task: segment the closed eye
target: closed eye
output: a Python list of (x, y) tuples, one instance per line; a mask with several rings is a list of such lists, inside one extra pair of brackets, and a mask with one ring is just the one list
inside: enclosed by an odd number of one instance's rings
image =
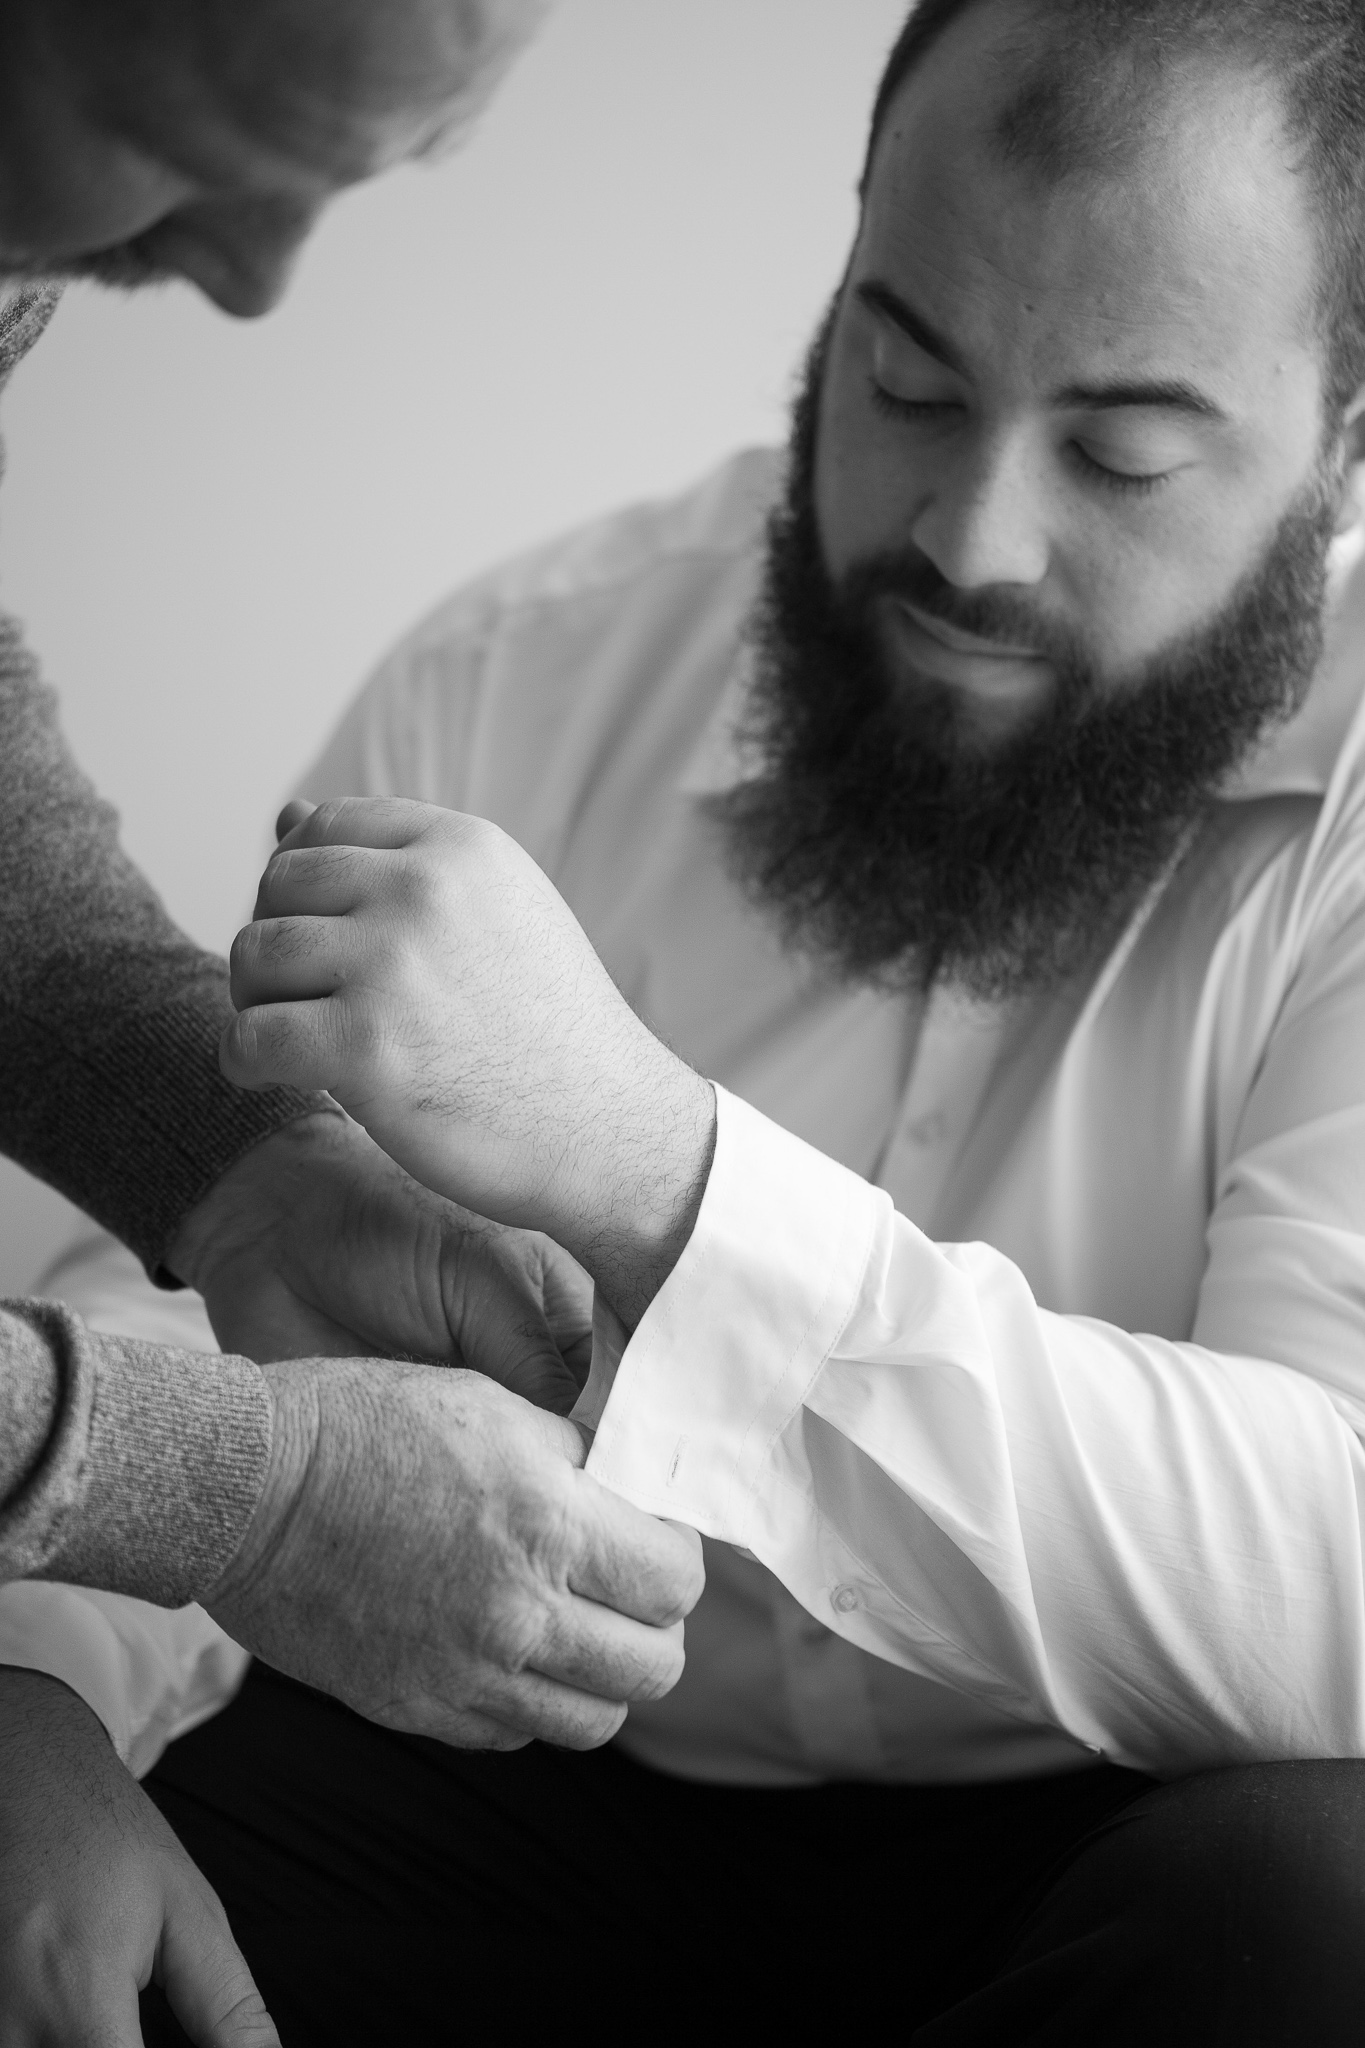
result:
[[(1150, 494), (1171, 480), (1175, 470), (1136, 472), (1115, 469), (1099, 462), (1079, 441), (1067, 442), (1067, 456), (1085, 478), (1108, 491), (1130, 497)], [(919, 400), (896, 396), (873, 376), (868, 379), (873, 409), (884, 417), (902, 424), (923, 424), (942, 423), (947, 415), (962, 412), (963, 406), (955, 400)]]
[(874, 409), (884, 417), (902, 422), (926, 421), (935, 418), (940, 419), (946, 414), (963, 410), (959, 403), (949, 400), (914, 400), (898, 397), (885, 389), (875, 378), (869, 378), (871, 399)]
[(1113, 469), (1099, 462), (1079, 443), (1072, 441), (1067, 446), (1073, 462), (1083, 474), (1105, 488), (1124, 494), (1149, 494), (1170, 480), (1173, 472), (1168, 470), (1148, 473), (1124, 471)]

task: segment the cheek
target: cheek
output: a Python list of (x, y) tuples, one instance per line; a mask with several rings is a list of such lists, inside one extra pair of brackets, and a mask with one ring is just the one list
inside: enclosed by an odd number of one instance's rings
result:
[(1159, 495), (1136, 514), (1096, 509), (1092, 518), (1077, 517), (1068, 538), (1056, 548), (1051, 579), (1058, 599), (1103, 672), (1127, 674), (1202, 625), (1220, 608), (1270, 538), (1270, 526), (1246, 516), (1246, 507), (1223, 501), (1221, 494), (1176, 486), (1163, 505)]

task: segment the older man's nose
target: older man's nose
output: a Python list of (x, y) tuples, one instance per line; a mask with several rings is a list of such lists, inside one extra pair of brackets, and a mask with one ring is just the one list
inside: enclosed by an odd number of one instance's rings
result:
[(1007, 441), (959, 450), (938, 476), (913, 525), (911, 538), (950, 583), (965, 590), (995, 585), (1037, 585), (1047, 574), (1050, 550), (1038, 478), (1026, 447)]
[(323, 204), (294, 200), (238, 199), (195, 203), (167, 216), (140, 239), (161, 264), (192, 282), (225, 312), (243, 318), (256, 317), (270, 310), (281, 297), (299, 251)]

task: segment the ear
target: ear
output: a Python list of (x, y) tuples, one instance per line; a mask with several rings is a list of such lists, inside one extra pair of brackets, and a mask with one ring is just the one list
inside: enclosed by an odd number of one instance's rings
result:
[(1345, 413), (1341, 430), (1342, 464), (1341, 498), (1335, 530), (1338, 535), (1351, 531), (1365, 519), (1365, 412), (1365, 386), (1361, 387)]

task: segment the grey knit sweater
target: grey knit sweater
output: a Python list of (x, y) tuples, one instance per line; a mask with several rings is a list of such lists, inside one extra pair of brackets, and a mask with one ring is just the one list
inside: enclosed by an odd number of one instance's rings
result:
[[(117, 843), (117, 820), (76, 766), (57, 725), (56, 708), (14, 626), (0, 616), (0, 1149), (59, 1189), (132, 1246), (154, 1273), (182, 1218), (233, 1159), (306, 1106), (302, 1097), (244, 1095), (219, 1077), (215, 1047), (230, 1009), (225, 965), (189, 943)], [(0, 1302), (0, 1578), (46, 1577), (133, 1593), (170, 1606), (192, 1600), (212, 1583), (234, 1551), (261, 1490), (269, 1447), (270, 1407), (264, 1381), (254, 1365), (94, 1335), (56, 1304)], [(38, 285), (0, 309), (0, 386), (46, 325), (59, 294)]]

